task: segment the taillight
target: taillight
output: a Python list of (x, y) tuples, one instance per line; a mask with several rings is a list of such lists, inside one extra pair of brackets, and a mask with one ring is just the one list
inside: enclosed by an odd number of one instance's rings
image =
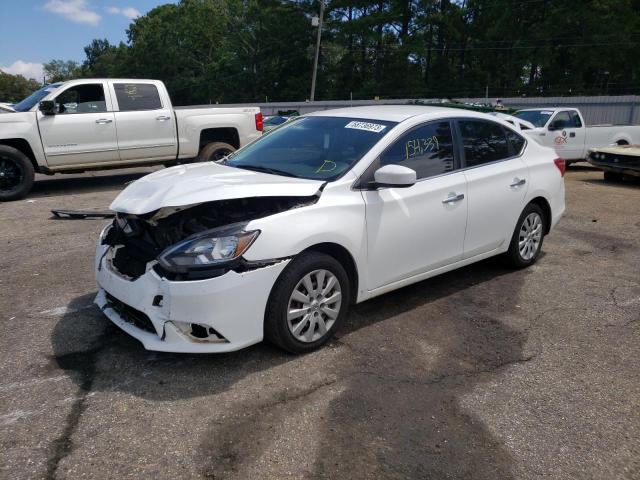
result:
[(255, 124), (256, 130), (261, 131), (263, 131), (264, 126), (263, 117), (261, 112), (255, 114)]
[(562, 177), (564, 177), (565, 172), (566, 168), (565, 160), (560, 158), (558, 158), (554, 160), (554, 162), (556, 166), (559, 170)]

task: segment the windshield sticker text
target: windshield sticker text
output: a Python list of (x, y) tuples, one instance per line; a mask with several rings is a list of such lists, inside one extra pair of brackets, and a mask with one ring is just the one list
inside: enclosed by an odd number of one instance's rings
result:
[(382, 132), (387, 126), (373, 123), (358, 121), (352, 121), (346, 124), (344, 128), (356, 129), (360, 130), (369, 131), (377, 133)]
[(328, 172), (330, 172), (336, 169), (337, 165), (335, 162), (328, 160), (324, 160), (323, 164), (317, 169), (315, 173)]

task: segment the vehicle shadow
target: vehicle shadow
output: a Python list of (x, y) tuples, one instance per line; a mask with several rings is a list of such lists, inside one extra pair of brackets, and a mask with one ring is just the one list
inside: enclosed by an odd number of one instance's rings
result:
[(32, 190), (30, 194), (30, 198), (57, 196), (79, 193), (116, 190), (124, 189), (128, 183), (132, 182), (152, 172), (150, 168), (142, 172), (138, 172), (119, 173), (111, 175), (107, 175), (103, 173), (99, 175), (93, 175), (89, 174), (80, 176), (73, 176), (61, 175), (52, 177), (38, 176), (35, 181)]
[[(144, 351), (141, 345), (109, 322), (96, 307), (88, 307), (93, 294), (74, 299), (52, 333), (54, 362), (79, 384), (78, 403), (91, 391), (119, 391), (157, 401), (182, 399), (221, 394), (248, 376), (261, 383), (260, 376), (251, 375), (286, 365), (287, 385), (277, 385), (270, 395), (248, 396), (249, 400), (238, 401), (223, 416), (210, 420), (196, 455), (205, 478), (251, 478), (248, 472), (269, 446), (288, 444), (288, 433), (281, 428), (291, 416), (302, 415), (307, 399), (337, 385), (340, 393), (331, 398), (317, 428), (315, 454), (303, 459), (306, 477), (318, 478), (509, 478), (511, 459), (500, 441), (460, 404), (462, 397), (469, 394), (477, 383), (490, 380), (497, 369), (530, 359), (523, 352), (526, 334), (503, 320), (515, 313), (517, 297), (527, 272), (507, 270), (498, 260), (488, 260), (390, 293), (354, 307), (339, 336), (324, 348), (333, 353), (323, 367), (329, 375), (317, 383), (306, 375), (322, 351), (303, 356), (291, 356), (265, 343), (235, 353), (216, 355), (163, 354)], [(68, 429), (73, 431), (78, 420), (72, 416)]]

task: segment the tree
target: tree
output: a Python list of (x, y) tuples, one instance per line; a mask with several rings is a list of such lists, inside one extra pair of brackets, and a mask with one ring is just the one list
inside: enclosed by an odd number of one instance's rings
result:
[(65, 61), (63, 60), (53, 60), (43, 65), (43, 69), (48, 83), (64, 81), (80, 77), (82, 76), (82, 70), (77, 62), (70, 60)]
[(34, 80), (26, 78), (20, 75), (13, 75), (0, 71), (0, 101), (14, 103), (19, 101), (25, 98), (33, 92), (41, 87), (40, 83)]

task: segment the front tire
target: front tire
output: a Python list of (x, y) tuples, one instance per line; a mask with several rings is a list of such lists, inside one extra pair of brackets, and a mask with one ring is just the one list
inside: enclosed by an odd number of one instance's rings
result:
[(277, 279), (270, 296), (265, 315), (265, 338), (290, 353), (304, 353), (317, 349), (329, 340), (342, 324), (347, 314), (351, 297), (349, 277), (343, 267), (334, 257), (318, 252), (303, 252), (292, 261)]
[(214, 142), (205, 145), (200, 151), (197, 161), (200, 162), (217, 162), (222, 160), (228, 155), (236, 150), (232, 145), (222, 142)]
[(5, 145), (0, 145), (0, 201), (9, 201), (24, 198), (29, 192), (33, 186), (35, 173), (34, 168), (29, 158), (20, 151), (12, 147)]
[(543, 243), (546, 220), (544, 212), (537, 204), (530, 203), (524, 209), (519, 218), (506, 255), (506, 259), (511, 266), (518, 268), (528, 267), (536, 262), (540, 254)]

